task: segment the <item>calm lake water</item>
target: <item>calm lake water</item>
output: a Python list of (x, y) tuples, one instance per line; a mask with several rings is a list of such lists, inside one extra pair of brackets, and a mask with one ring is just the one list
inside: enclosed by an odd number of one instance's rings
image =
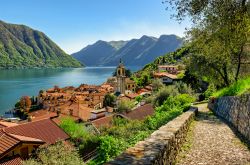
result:
[[(47, 89), (52, 87), (57, 84), (59, 87), (70, 86), (74, 86), (76, 87), (83, 83), (90, 84), (99, 85), (106, 81), (108, 77), (110, 77), (115, 70), (115, 67), (85, 67), (87, 68), (61, 69), (31, 69), (9, 70), (0, 70), (0, 114), (2, 114), (6, 111), (14, 107), (14, 105), (20, 97), (25, 95), (32, 96), (37, 96), (38, 92), (42, 89)], [(134, 66), (132, 67), (127, 67), (132, 71), (136, 71), (142, 67)]]

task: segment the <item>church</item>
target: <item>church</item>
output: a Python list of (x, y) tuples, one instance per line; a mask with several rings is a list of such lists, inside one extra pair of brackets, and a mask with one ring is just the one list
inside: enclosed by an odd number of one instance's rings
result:
[(117, 83), (116, 86), (116, 92), (122, 94), (127, 94), (134, 93), (136, 89), (136, 83), (128, 77), (126, 75), (126, 69), (122, 61), (120, 59), (120, 62), (118, 66), (117, 65), (116, 74)]

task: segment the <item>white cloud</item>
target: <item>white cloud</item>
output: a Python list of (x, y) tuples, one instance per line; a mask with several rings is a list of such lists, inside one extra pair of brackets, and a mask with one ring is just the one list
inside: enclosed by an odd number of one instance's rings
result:
[(163, 25), (158, 25), (146, 22), (132, 23), (124, 21), (115, 27), (111, 27), (108, 29), (103, 29), (102, 32), (97, 32), (94, 34), (88, 34), (84, 32), (83, 33), (78, 35), (79, 36), (72, 36), (71, 38), (64, 41), (58, 43), (66, 52), (70, 54), (76, 52), (80, 50), (84, 47), (90, 44), (92, 44), (98, 40), (112, 41), (113, 40), (129, 40), (133, 38), (139, 38), (143, 35), (147, 35), (151, 36), (158, 37), (163, 34), (175, 34), (179, 36), (183, 37), (184, 35), (185, 28), (187, 25), (175, 23), (176, 24), (171, 24), (171, 23)]

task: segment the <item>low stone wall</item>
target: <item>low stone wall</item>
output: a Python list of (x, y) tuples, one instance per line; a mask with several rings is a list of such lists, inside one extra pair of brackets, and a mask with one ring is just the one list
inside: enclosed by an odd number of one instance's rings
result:
[(152, 133), (150, 137), (143, 141), (138, 142), (135, 146), (128, 149), (114, 160), (110, 162), (106, 163), (106, 165), (165, 165), (174, 164), (175, 160), (176, 160), (176, 156), (186, 136), (189, 126), (195, 115), (198, 109), (193, 106), (190, 110), (184, 113), (160, 128), (156, 132)]
[(241, 135), (243, 135), (249, 142), (250, 140), (250, 95), (248, 94), (249, 95), (236, 96), (232, 96), (222, 97), (218, 99), (212, 100), (208, 105), (209, 108), (218, 116), (219, 116), (224, 119), (235, 127)]

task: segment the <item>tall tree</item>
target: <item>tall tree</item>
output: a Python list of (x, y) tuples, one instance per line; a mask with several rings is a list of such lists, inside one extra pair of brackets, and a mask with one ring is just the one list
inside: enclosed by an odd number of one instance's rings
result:
[(241, 73), (242, 64), (245, 64), (250, 55), (246, 50), (248, 46), (248, 38), (250, 26), (249, 15), (249, 0), (167, 0), (163, 2), (170, 4), (172, 8), (177, 10), (177, 14), (174, 15), (177, 20), (182, 20), (186, 17), (190, 17), (193, 23), (193, 27), (187, 31), (187, 39), (192, 45), (192, 55), (190, 58), (189, 64), (193, 71), (202, 76), (207, 76), (212, 81), (218, 82), (220, 79), (223, 85), (228, 85), (234, 81), (237, 81)]
[(25, 111), (29, 112), (30, 108), (31, 108), (32, 102), (29, 96), (22, 96), (20, 100), (20, 109), (24, 110)]

